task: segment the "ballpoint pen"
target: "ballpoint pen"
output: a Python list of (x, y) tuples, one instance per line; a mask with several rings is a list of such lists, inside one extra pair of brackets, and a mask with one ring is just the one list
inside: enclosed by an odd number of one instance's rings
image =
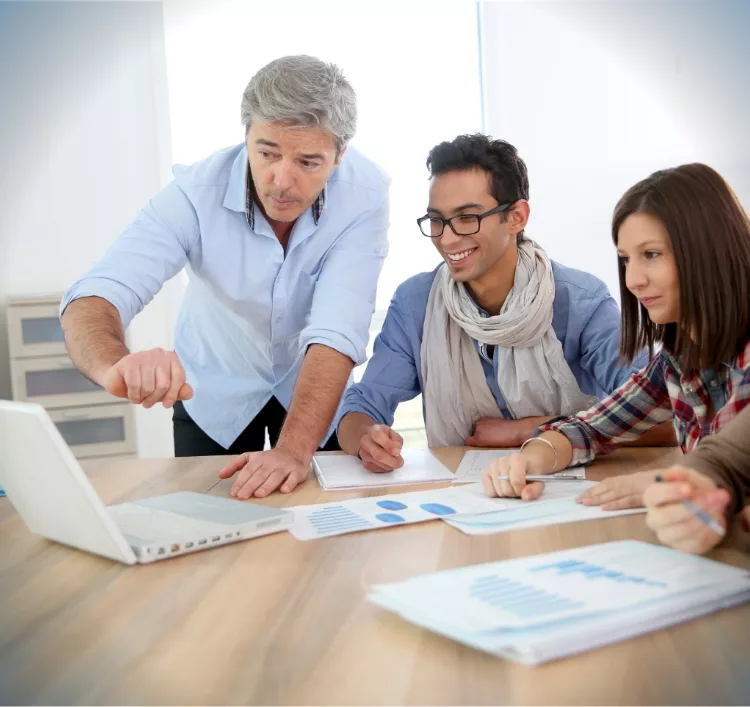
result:
[[(578, 475), (570, 474), (558, 474), (551, 475), (528, 475), (525, 477), (526, 481), (540, 481), (544, 482), (549, 481), (584, 481), (585, 479)], [(506, 481), (510, 480), (508, 476), (500, 476), (496, 477), (497, 480)]]
[[(718, 522), (691, 500), (683, 499), (679, 501), (685, 508), (702, 521), (715, 532), (721, 536), (725, 536), (726, 530)], [(655, 480), (658, 482), (665, 482), (665, 479), (660, 475), (656, 475)]]

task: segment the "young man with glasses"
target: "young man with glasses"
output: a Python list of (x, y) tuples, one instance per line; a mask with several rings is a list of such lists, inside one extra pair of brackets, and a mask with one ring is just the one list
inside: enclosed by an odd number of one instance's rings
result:
[(619, 364), (620, 313), (605, 284), (591, 274), (551, 262), (544, 250), (523, 235), (530, 214), (528, 177), (525, 164), (511, 144), (479, 134), (462, 136), (434, 147), (426, 160), (431, 179), (427, 214), (416, 220), (424, 236), (430, 237), (445, 262), (431, 272), (416, 275), (398, 286), (362, 381), (347, 390), (337, 435), (344, 451), (361, 457), (367, 469), (386, 472), (402, 466), (402, 437), (390, 428), (398, 404), (422, 393), (428, 446), (455, 446), (518, 447), (544, 420), (588, 408), (595, 399), (610, 393), (647, 362), (644, 356), (627, 369)]

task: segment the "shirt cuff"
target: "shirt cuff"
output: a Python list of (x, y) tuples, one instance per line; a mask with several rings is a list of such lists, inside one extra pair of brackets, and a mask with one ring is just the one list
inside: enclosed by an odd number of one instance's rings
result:
[[(75, 300), (88, 297), (98, 297), (107, 301), (117, 309), (124, 330), (137, 312), (129, 301), (126, 293), (122, 292), (122, 286), (104, 278), (86, 278), (85, 280), (73, 285), (64, 295), (59, 308), (59, 316), (61, 317), (68, 305)], [(132, 298), (132, 290), (127, 290)]]
[(700, 448), (700, 444), (697, 451), (687, 455), (683, 459), (682, 464), (697, 471), (702, 475), (712, 480), (718, 488), (723, 488), (729, 492), (731, 499), (725, 510), (726, 517), (730, 518), (741, 511), (745, 503), (745, 494), (741, 484), (738, 480), (733, 479), (732, 475), (728, 473), (724, 473), (720, 467), (710, 462), (710, 460), (701, 458), (699, 454)]
[(388, 426), (392, 426), (393, 420), (389, 420), (379, 413), (379, 411), (365, 403), (358, 402), (348, 403), (348, 405), (346, 402), (342, 405), (339, 417), (339, 423), (344, 416), (350, 413), (361, 413), (366, 415), (373, 419), (376, 423)]
[(564, 435), (572, 445), (572, 458), (569, 466), (576, 466), (590, 463), (596, 458), (596, 453), (592, 446), (590, 438), (583, 424), (573, 418), (565, 417), (560, 417), (549, 421), (538, 428), (534, 436), (550, 431), (557, 432)]
[(366, 361), (366, 354), (364, 346), (357, 346), (353, 340), (348, 337), (338, 332), (329, 330), (322, 333), (321, 331), (315, 332), (303, 332), (300, 341), (300, 347), (302, 351), (306, 351), (309, 346), (313, 344), (318, 344), (326, 346), (335, 350), (351, 359), (356, 367)]
[(353, 413), (361, 413), (366, 415), (373, 419), (378, 424), (392, 426), (393, 420), (384, 415), (374, 406), (362, 397), (361, 393), (352, 385), (345, 393), (344, 399), (339, 411), (337, 430), (340, 422), (346, 414)]

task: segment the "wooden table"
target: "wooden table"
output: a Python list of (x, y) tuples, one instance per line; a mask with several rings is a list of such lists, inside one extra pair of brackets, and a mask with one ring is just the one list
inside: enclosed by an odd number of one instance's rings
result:
[[(301, 543), (285, 532), (147, 566), (128, 567), (31, 536), (4, 498), (0, 508), (0, 698), (3, 704), (506, 704), (747, 704), (750, 699), (750, 606), (738, 607), (669, 629), (535, 668), (521, 666), (484, 654), (413, 626), (365, 601), (368, 586), (432, 571), (626, 538), (653, 541), (640, 515), (471, 538), (440, 521)], [(106, 504), (181, 490), (227, 495), (231, 482), (216, 480), (223, 458), (201, 458), (90, 463), (85, 467)], [(668, 464), (680, 458), (676, 450), (625, 449), (589, 468), (590, 478)], [(321, 502), (381, 492), (322, 492), (313, 478), (289, 497), (275, 494), (264, 502), (278, 506)], [(734, 547), (715, 551), (713, 558), (750, 568), (750, 557)], [(435, 450), (445, 463), (456, 469), (462, 449)]]

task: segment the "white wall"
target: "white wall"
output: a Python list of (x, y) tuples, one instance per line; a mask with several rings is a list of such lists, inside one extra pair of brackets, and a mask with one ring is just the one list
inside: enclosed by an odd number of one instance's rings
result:
[(266, 63), (285, 54), (310, 54), (339, 65), (358, 93), (359, 128), (352, 144), (380, 164), (392, 177), (390, 251), (378, 288), (378, 307), (385, 310), (396, 286), (412, 274), (435, 267), (439, 260), (433, 245), (419, 233), (415, 220), (425, 212), (428, 182), (425, 161), (429, 149), (440, 141), (481, 129), (481, 104), (476, 3), (465, 0), (380, 0), (376, 2), (353, 2), (349, 0), (286, 0), (282, 2), (250, 3), (243, 0), (164, 0), (167, 63), (174, 161), (191, 163), (224, 146), (244, 140), (240, 117), (240, 97), (250, 77)]
[(532, 214), (529, 231), (558, 261), (593, 272), (605, 280), (616, 297), (618, 291), (615, 256), (610, 234), (611, 213), (617, 200), (628, 187), (655, 170), (690, 161), (704, 161), (720, 171), (733, 187), (746, 207), (750, 207), (750, 134), (746, 126), (750, 112), (750, 4), (744, 0), (681, 0), (527, 1), (521, 2), (485, 2), (481, 4), (486, 121), (488, 132), (514, 143), (529, 166)]
[[(8, 295), (61, 292), (76, 280), (118, 235), (144, 203), (164, 184), (169, 172), (169, 129), (161, 4), (156, 2), (49, 2), (0, 2), (0, 156), (0, 397), (11, 397), (4, 308)], [(128, 334), (133, 349), (170, 345), (171, 300), (169, 291), (161, 293), (133, 323)], [(171, 414), (159, 407), (148, 411), (137, 408), (138, 445), (140, 456), (167, 456), (172, 454)]]
[[(439, 142), (481, 129), (481, 92), (479, 66), (477, 4), (468, 0), (379, 0), (373, 3), (350, 0), (289, 0), (260, 3), (237, 0), (164, 0), (165, 33), (174, 161), (191, 163), (226, 145), (240, 142), (245, 138), (240, 121), (240, 101), (243, 90), (253, 74), (266, 63), (285, 54), (310, 54), (340, 65), (358, 95), (358, 130), (352, 144), (378, 163), (392, 176), (390, 250), (379, 283), (371, 340), (378, 331), (395, 287), (411, 275), (434, 268), (440, 260), (431, 242), (420, 234), (414, 221), (426, 211), (428, 182), (425, 160), (430, 149)], [(395, 425), (412, 444), (424, 443), (421, 398), (399, 406)], [(363, 371), (363, 365), (355, 370), (355, 380)]]

